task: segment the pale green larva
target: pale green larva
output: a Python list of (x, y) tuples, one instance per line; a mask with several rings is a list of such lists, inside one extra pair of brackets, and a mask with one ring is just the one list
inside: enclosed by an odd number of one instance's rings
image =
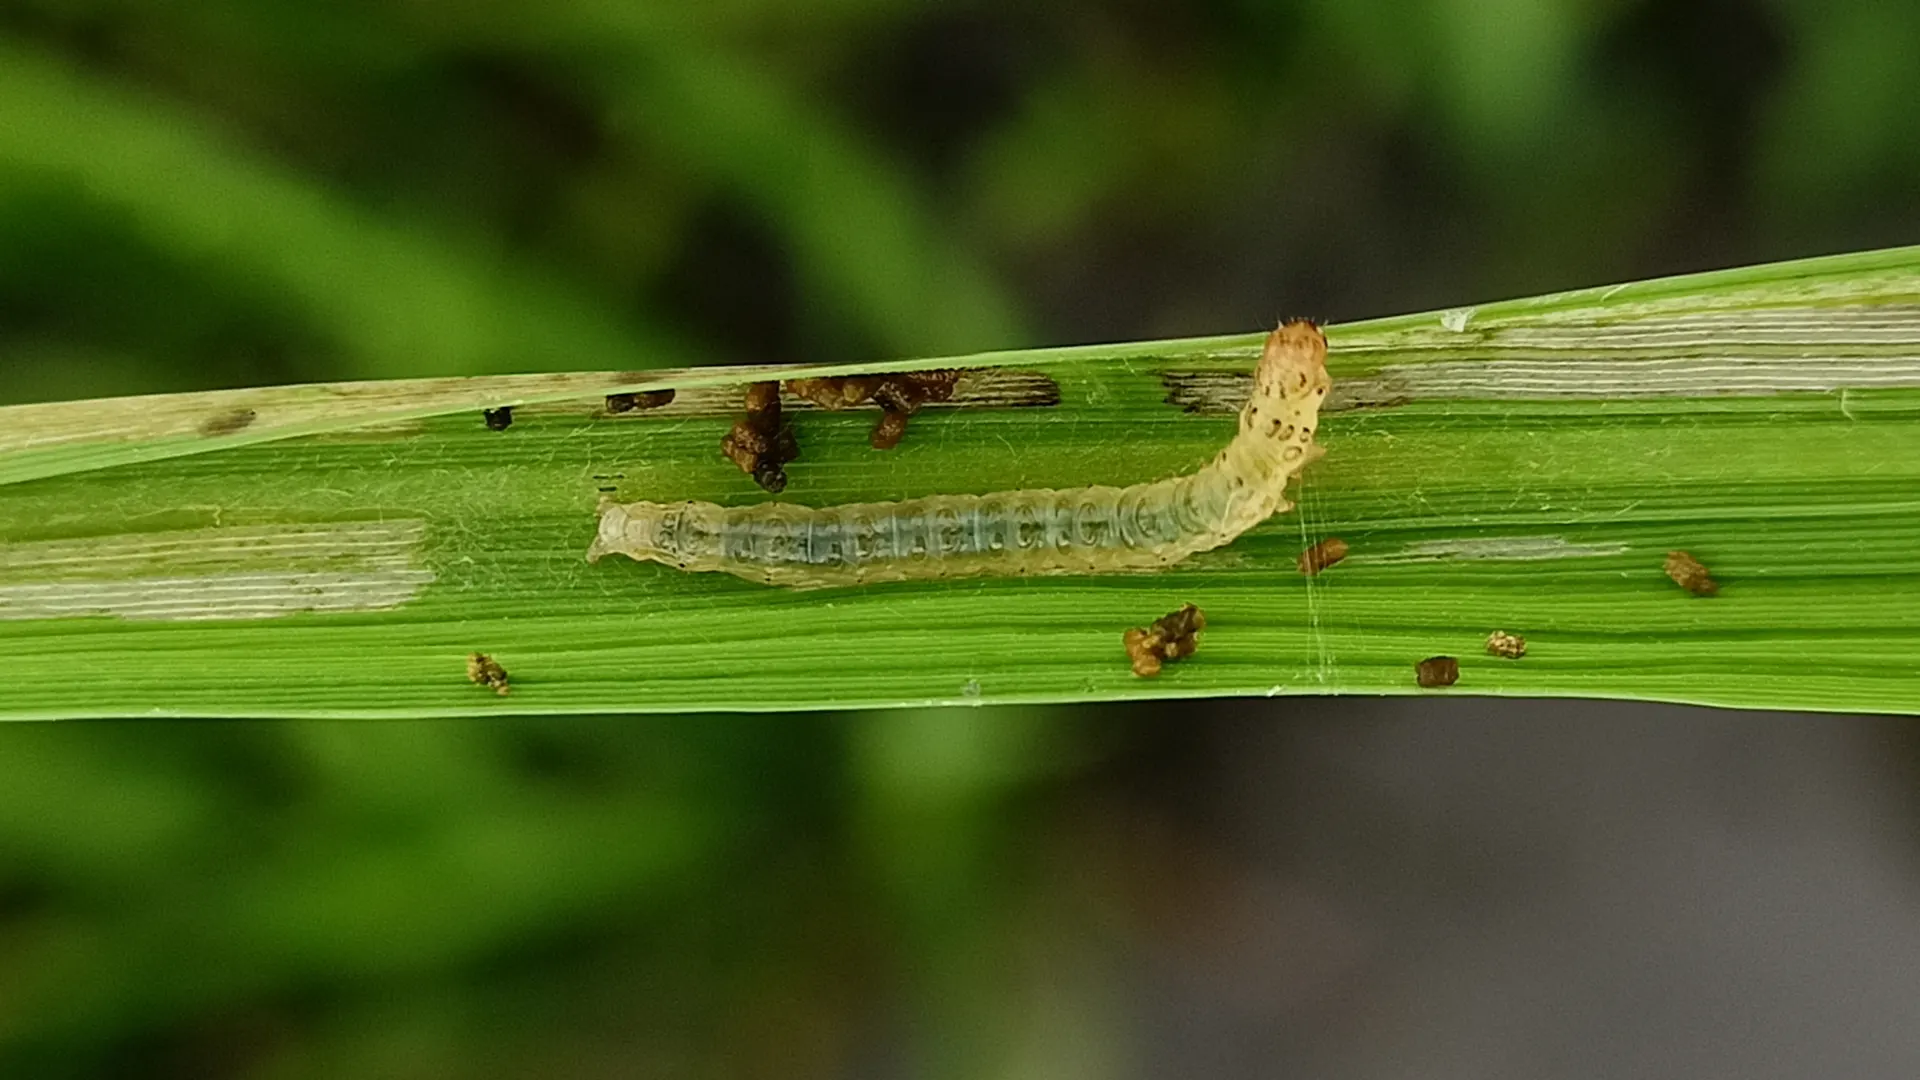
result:
[(1270, 333), (1257, 367), (1252, 396), (1240, 414), (1237, 434), (1210, 464), (1192, 474), (1144, 484), (933, 496), (894, 502), (852, 504), (815, 508), (777, 501), (732, 509), (704, 502), (606, 504), (587, 560), (614, 552), (691, 571), (719, 571), (771, 585), (811, 588), (974, 575), (1094, 574), (1164, 568), (1198, 552), (1220, 547), (1274, 514), (1291, 508), (1284, 489), (1291, 476), (1323, 452), (1312, 440), (1319, 409), (1329, 389), (1325, 337), (1313, 323), (1296, 319)]

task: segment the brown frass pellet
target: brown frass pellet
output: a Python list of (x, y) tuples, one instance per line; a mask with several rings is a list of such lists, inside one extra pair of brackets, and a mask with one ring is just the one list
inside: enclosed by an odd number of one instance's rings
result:
[(1420, 661), (1416, 666), (1416, 680), (1419, 686), (1425, 688), (1437, 688), (1451, 686), (1457, 682), (1459, 673), (1458, 662), (1453, 656), (1432, 656)]
[(1298, 558), (1298, 567), (1301, 574), (1312, 577), (1343, 560), (1350, 552), (1349, 545), (1340, 537), (1328, 537), (1302, 552)]
[(1489, 654), (1517, 660), (1526, 654), (1526, 641), (1524, 637), (1501, 630), (1493, 630), (1486, 640), (1486, 650)]
[(1664, 564), (1665, 573), (1680, 587), (1697, 596), (1713, 596), (1717, 594), (1719, 586), (1712, 578), (1707, 568), (1689, 552), (1682, 550), (1668, 552)]
[(472, 682), (489, 688), (499, 695), (506, 695), (510, 691), (508, 676), (504, 668), (488, 654), (476, 652), (469, 655), (467, 662), (467, 677)]

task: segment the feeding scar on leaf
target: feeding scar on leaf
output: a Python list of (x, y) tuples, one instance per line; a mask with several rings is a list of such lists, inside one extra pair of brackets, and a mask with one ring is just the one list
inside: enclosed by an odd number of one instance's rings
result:
[(1311, 321), (1294, 319), (1269, 334), (1257, 365), (1252, 396), (1240, 412), (1237, 434), (1211, 462), (1192, 474), (1124, 487), (1102, 486), (929, 496), (896, 502), (860, 503), (817, 508), (777, 501), (730, 509), (708, 502), (605, 502), (587, 561), (617, 553), (690, 571), (717, 571), (772, 585), (813, 588), (978, 575), (1088, 574), (1159, 569), (1228, 543), (1271, 516), (1293, 507), (1284, 495), (1288, 480), (1324, 452), (1313, 440), (1318, 413), (1331, 385), (1325, 364), (1326, 338)]

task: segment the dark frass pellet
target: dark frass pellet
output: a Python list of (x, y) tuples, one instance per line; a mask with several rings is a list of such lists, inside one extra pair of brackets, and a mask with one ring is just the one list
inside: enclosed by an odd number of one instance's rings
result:
[(509, 405), (497, 408), (484, 410), (483, 415), (486, 427), (493, 431), (505, 431), (513, 424), (513, 409)]
[(607, 395), (605, 399), (605, 410), (610, 413), (619, 413), (660, 408), (673, 402), (676, 392), (672, 389), (650, 391), (640, 391)]

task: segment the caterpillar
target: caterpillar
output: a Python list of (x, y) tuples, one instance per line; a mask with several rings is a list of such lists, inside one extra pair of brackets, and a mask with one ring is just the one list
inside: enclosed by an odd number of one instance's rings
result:
[(1270, 333), (1257, 366), (1253, 394), (1240, 413), (1237, 434), (1211, 462), (1193, 474), (1124, 487), (1102, 486), (929, 496), (895, 502), (861, 503), (815, 508), (777, 501), (729, 509), (708, 502), (604, 502), (588, 562), (613, 552), (690, 571), (720, 571), (763, 583), (802, 589), (978, 575), (1088, 574), (1159, 569), (1229, 543), (1255, 525), (1293, 505), (1284, 497), (1287, 480), (1324, 451), (1312, 441), (1319, 408), (1330, 387), (1324, 335), (1311, 321), (1294, 319)]

